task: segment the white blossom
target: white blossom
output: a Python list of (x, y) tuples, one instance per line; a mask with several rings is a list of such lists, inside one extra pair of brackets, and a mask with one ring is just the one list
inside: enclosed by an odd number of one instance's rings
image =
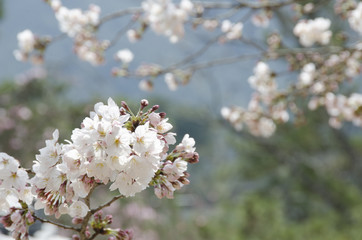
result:
[(88, 206), (85, 203), (81, 201), (77, 201), (73, 203), (72, 204), (69, 208), (69, 215), (72, 217), (85, 217), (89, 210)]
[(254, 69), (254, 75), (250, 77), (249, 77), (248, 81), (252, 88), (253, 88), (259, 92), (263, 95), (267, 97), (275, 91), (277, 87), (276, 81), (275, 81), (272, 73), (269, 67), (266, 63), (262, 62), (258, 62), (258, 63)]
[(359, 33), (361, 36), (362, 34), (362, 2), (359, 2), (356, 8), (356, 9), (353, 10), (349, 12), (348, 21), (352, 29)]
[(134, 56), (132, 52), (128, 49), (122, 49), (124, 50), (119, 50), (116, 54), (115, 56), (116, 60), (120, 60), (121, 61), (125, 64), (127, 64), (131, 62), (133, 60)]
[(74, 37), (81, 32), (86, 30), (87, 25), (95, 26), (99, 23), (99, 19), (100, 9), (97, 5), (90, 5), (89, 10), (84, 12), (80, 9), (69, 9), (63, 6), (59, 7), (55, 13), (56, 18), (59, 23), (61, 31), (67, 33), (70, 37)]
[(303, 46), (308, 47), (312, 46), (314, 43), (318, 43), (324, 45), (328, 44), (333, 33), (329, 30), (331, 23), (332, 22), (328, 19), (319, 17), (313, 20), (300, 20), (296, 25), (294, 28), (293, 33), (298, 37), (300, 42)]
[(17, 34), (18, 45), (19, 49), (14, 50), (13, 53), (16, 60), (21, 61), (25, 61), (27, 60), (29, 55), (34, 49), (37, 41), (35, 35), (28, 29), (25, 30)]
[(177, 158), (174, 162), (165, 166), (163, 171), (167, 174), (169, 182), (170, 181), (175, 181), (181, 177), (184, 176), (184, 173), (187, 169), (187, 162), (180, 158)]
[(175, 148), (180, 151), (184, 151), (190, 153), (195, 151), (195, 146), (194, 148), (195, 142), (195, 140), (188, 135), (190, 134), (185, 134), (183, 138), (181, 143)]
[(309, 63), (305, 65), (304, 65), (302, 70), (299, 76), (299, 82), (302, 87), (306, 86), (310, 86), (313, 82), (315, 78), (316, 71), (316, 67), (315, 67), (314, 63)]
[(173, 91), (177, 90), (178, 86), (178, 83), (174, 74), (172, 73), (166, 73), (164, 79), (169, 89), (169, 90)]
[(188, 0), (182, 0), (179, 6), (177, 6), (169, 0), (147, 0), (142, 3), (142, 7), (145, 13), (145, 19), (151, 26), (151, 27), (156, 33), (164, 35), (168, 37), (172, 43), (178, 42), (180, 38), (182, 38), (184, 34), (184, 24), (188, 18), (188, 16), (191, 12), (193, 8), (192, 2)]
[(242, 33), (243, 25), (241, 22), (235, 23), (233, 23), (229, 20), (224, 20), (222, 23), (221, 27), (221, 31), (225, 33), (226, 39), (227, 41), (238, 39), (241, 37)]
[(17, 34), (18, 44), (20, 51), (24, 53), (30, 53), (34, 48), (36, 41), (34, 34), (28, 29), (25, 30)]
[(152, 125), (157, 131), (157, 132), (162, 134), (167, 132), (172, 129), (172, 125), (166, 121), (168, 121), (168, 118), (162, 120), (160, 115), (155, 113), (151, 113), (149, 116), (150, 120), (150, 122)]

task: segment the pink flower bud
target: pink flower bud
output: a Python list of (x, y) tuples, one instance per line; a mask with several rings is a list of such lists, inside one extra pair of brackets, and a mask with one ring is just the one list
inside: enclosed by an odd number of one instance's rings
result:
[(26, 215), (26, 219), (28, 224), (30, 224), (34, 223), (34, 216), (33, 218), (32, 213), (28, 211)]
[(78, 217), (74, 217), (72, 220), (72, 222), (74, 225), (81, 224), (83, 222), (83, 218)]
[(121, 105), (126, 111), (130, 111), (130, 109), (126, 102), (124, 100), (123, 102), (122, 100)]
[(102, 218), (103, 212), (104, 211), (101, 210), (97, 211), (94, 215), (94, 220), (96, 221), (100, 221)]
[(159, 113), (159, 114), (161, 118), (165, 118), (166, 117), (166, 113), (164, 112), (163, 112)]
[(80, 240), (80, 237), (77, 235), (73, 235), (72, 238), (72, 240)]
[(106, 220), (108, 224), (111, 224), (113, 220), (113, 216), (108, 214), (108, 215), (105, 216), (105, 220)]
[(158, 108), (159, 110), (159, 105), (154, 105), (151, 110), (151, 112), (153, 112), (157, 110)]
[(149, 104), (148, 100), (144, 99), (141, 100), (141, 105), (143, 108), (149, 105)]

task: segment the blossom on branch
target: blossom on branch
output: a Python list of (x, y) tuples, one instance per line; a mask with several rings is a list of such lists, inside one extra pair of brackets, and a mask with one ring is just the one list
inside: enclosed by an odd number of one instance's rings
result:
[(328, 44), (333, 33), (329, 30), (331, 23), (332, 22), (328, 19), (319, 17), (313, 20), (300, 20), (294, 28), (293, 33), (298, 37), (300, 42), (303, 46), (308, 47), (312, 46), (314, 43), (318, 43), (324, 45)]
[[(120, 108), (110, 97), (107, 104), (101, 103), (95, 104), (94, 109), (82, 122), (80, 128), (74, 129), (70, 140), (65, 143), (59, 143), (59, 131), (55, 130), (51, 139), (45, 141), (45, 147), (40, 149), (32, 168), (34, 176), (30, 180), (27, 173), (14, 158), (4, 153), (0, 153), (0, 214), (6, 215), (0, 218), (5, 227), (12, 232), (17, 239), (28, 239), (27, 226), (34, 222), (33, 212), (29, 207), (36, 196), (34, 209), (44, 209), (45, 215), (53, 215), (57, 218), (65, 214), (77, 218), (88, 218), (92, 214), (89, 203), (89, 198), (93, 189), (99, 185), (108, 185), (111, 191), (118, 190), (121, 195), (117, 199), (121, 197), (130, 197), (150, 186), (155, 187), (155, 192), (158, 197), (166, 196), (172, 197), (174, 191), (189, 183), (187, 169), (187, 163), (198, 163), (198, 155), (195, 151), (195, 141), (187, 133), (180, 144), (168, 154), (170, 146), (176, 143), (175, 133), (169, 132), (172, 128), (165, 113), (157, 113), (158, 104), (145, 111), (149, 103), (142, 99), (138, 113), (134, 114), (124, 101)], [(113, 235), (121, 239), (124, 234), (129, 235), (128, 231), (110, 229), (102, 233)], [(164, 186), (168, 186), (166, 193)], [(161, 188), (162, 195), (158, 194)]]
[(189, 0), (181, 0), (181, 1), (178, 7), (170, 0), (147, 0), (142, 3), (142, 7), (145, 13), (145, 20), (151, 27), (156, 33), (164, 35), (169, 37), (170, 42), (175, 43), (179, 41), (183, 37), (184, 33), (184, 23), (188, 20), (188, 15), (192, 12), (193, 8), (193, 3)]
[(356, 9), (353, 10), (349, 12), (348, 21), (352, 29), (359, 33), (361, 36), (362, 34), (362, 2), (359, 2), (356, 8)]

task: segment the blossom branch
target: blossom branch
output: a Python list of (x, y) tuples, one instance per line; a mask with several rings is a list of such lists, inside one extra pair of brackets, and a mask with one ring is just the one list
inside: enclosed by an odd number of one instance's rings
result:
[(275, 3), (262, 3), (258, 4), (242, 1), (238, 1), (238, 3), (234, 3), (228, 2), (223, 3), (205, 2), (196, 2), (194, 3), (198, 4), (202, 5), (205, 9), (226, 8), (226, 9), (231, 8), (249, 8), (253, 9), (272, 8), (278, 8), (295, 3), (296, 2), (298, 2), (295, 0), (290, 0), (286, 1), (283, 1)]

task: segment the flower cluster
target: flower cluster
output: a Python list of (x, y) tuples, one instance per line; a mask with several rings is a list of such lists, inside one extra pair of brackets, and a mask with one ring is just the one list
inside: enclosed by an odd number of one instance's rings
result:
[(84, 12), (80, 9), (69, 9), (62, 5), (61, 0), (51, 0), (50, 4), (55, 13), (55, 16), (59, 23), (60, 30), (65, 33), (70, 37), (74, 39), (74, 49), (79, 58), (85, 61), (87, 61), (94, 65), (98, 65), (103, 63), (104, 59), (103, 54), (104, 50), (108, 47), (108, 41), (100, 41), (95, 37), (95, 32), (100, 21), (99, 15), (100, 13), (100, 8), (93, 4), (89, 6), (89, 10)]
[(142, 7), (145, 13), (144, 19), (151, 27), (156, 33), (161, 34), (167, 36), (172, 43), (178, 42), (180, 38), (182, 38), (184, 34), (184, 22), (188, 19), (188, 15), (192, 12), (193, 8), (193, 4), (188, 0), (181, 0), (181, 1), (178, 7), (170, 0), (147, 0), (142, 3)]
[(330, 116), (329, 123), (331, 127), (338, 128), (342, 128), (342, 121), (348, 121), (359, 127), (362, 127), (362, 95), (354, 92), (351, 96), (347, 97), (341, 94), (336, 94), (332, 92), (328, 92), (327, 94), (319, 97), (314, 97), (310, 100), (309, 104), (309, 108), (313, 110), (320, 106), (324, 106)]
[(261, 94), (261, 95), (265, 101), (265, 102), (269, 102), (270, 100), (273, 96), (276, 91), (277, 87), (276, 81), (275, 81), (274, 77), (275, 77), (273, 72), (272, 72), (267, 64), (263, 62), (258, 62), (255, 68), (254, 69), (254, 75), (250, 77), (249, 77), (248, 81), (251, 87)]
[(304, 65), (300, 74), (299, 79), (299, 85), (302, 87), (310, 86), (313, 82), (316, 76), (316, 67), (314, 63), (309, 63), (305, 65)]
[[(43, 52), (49, 40), (47, 37), (41, 38), (35, 36), (33, 32), (28, 29), (25, 30), (17, 34), (18, 45), (19, 49), (14, 50), (13, 54), (17, 61), (26, 61), (30, 59), (34, 64), (44, 63), (43, 62)], [(36, 54), (32, 54), (35, 50)]]
[[(114, 229), (108, 228), (108, 225), (112, 223), (112, 219), (113, 219), (112, 215), (107, 215), (103, 217), (103, 212), (100, 210), (94, 214), (93, 219), (90, 224), (93, 230), (97, 233), (99, 233), (105, 235), (109, 235), (108, 239), (119, 240), (129, 240), (133, 239), (133, 231), (131, 230)], [(90, 236), (90, 233), (87, 233), (87, 230), (85, 234)]]
[(286, 109), (286, 104), (278, 99), (280, 95), (277, 91), (277, 86), (274, 74), (266, 63), (262, 62), (259, 62), (254, 69), (254, 76), (249, 77), (248, 81), (252, 88), (256, 90), (246, 110), (240, 107), (223, 107), (221, 110), (221, 114), (223, 118), (229, 121), (237, 131), (241, 131), (244, 124), (247, 126), (251, 134), (255, 136), (270, 137), (275, 132), (276, 128), (275, 122), (285, 122), (289, 120), (289, 115)]
[(352, 29), (356, 31), (360, 34), (362, 35), (362, 2), (359, 2), (359, 3), (355, 9), (349, 12), (348, 21)]
[(34, 219), (31, 212), (26, 209), (15, 208), (11, 208), (10, 213), (2, 217), (0, 221), (6, 229), (12, 232), (12, 237), (15, 239), (28, 239), (28, 232), (27, 228), (29, 224), (30, 225), (34, 223)]
[(233, 40), (240, 39), (242, 35), (243, 24), (240, 22), (236, 23), (232, 23), (232, 22), (228, 20), (224, 20), (222, 23), (221, 27), (221, 31), (226, 34), (225, 35), (223, 39), (223, 41), (229, 41)]
[(341, 121), (351, 121), (355, 125), (361, 127), (362, 125), (362, 95), (354, 92), (351, 96), (347, 97), (340, 94), (336, 95), (332, 93), (328, 93), (325, 98), (325, 105), (328, 112), (331, 117), (329, 122), (332, 127), (340, 128), (342, 124)]
[(15, 50), (14, 53), (15, 57), (18, 61), (22, 61), (27, 59), (30, 52), (32, 52), (36, 43), (36, 39), (33, 33), (28, 29), (17, 34), (17, 35), (19, 50)]
[[(90, 116), (83, 121), (80, 129), (75, 129), (68, 144), (58, 144), (58, 131), (54, 132), (53, 139), (46, 142), (46, 147), (41, 149), (33, 168), (36, 175), (33, 180), (38, 197), (36, 208), (45, 207), (45, 214), (54, 214), (58, 215), (67, 213), (73, 217), (77, 216), (84, 217), (88, 210), (87, 206), (79, 199), (86, 197), (92, 187), (96, 184), (107, 184), (111, 181), (110, 190), (118, 190), (123, 196), (131, 196), (147, 188), (152, 179), (166, 157), (170, 145), (175, 143), (174, 133), (168, 133), (172, 126), (164, 116), (154, 112), (158, 108), (155, 106), (146, 113), (140, 113), (136, 116), (130, 116), (128, 107), (124, 102), (121, 110), (112, 99), (108, 99), (108, 106), (101, 103), (95, 104), (95, 111), (91, 112)], [(148, 103), (145, 99), (140, 108), (144, 108)]]
[(263, 9), (261, 10), (252, 16), (252, 22), (255, 26), (260, 27), (261, 27), (265, 28), (269, 26), (270, 20), (273, 16), (273, 12), (269, 9)]
[[(31, 238), (30, 236), (30, 240), (45, 240), (43, 239), (52, 240), (69, 240), (69, 238), (57, 235), (56, 232), (57, 228), (54, 225), (47, 223), (44, 224), (43, 223), (40, 230), (35, 232), (35, 233)], [(0, 231), (0, 239), (3, 240), (12, 240), (15, 238), (2, 234)]]
[[(130, 197), (150, 186), (154, 186), (156, 195), (160, 197), (166, 196), (170, 198), (175, 190), (188, 183), (187, 164), (198, 162), (198, 155), (195, 151), (195, 141), (186, 134), (181, 143), (170, 153), (168, 153), (170, 145), (176, 144), (175, 133), (169, 132), (172, 128), (165, 113), (156, 113), (158, 105), (154, 106), (145, 112), (143, 111), (148, 105), (148, 100), (142, 100), (139, 111), (135, 116), (124, 101), (121, 108), (109, 97), (108, 104), (97, 103), (89, 117), (85, 118), (81, 124), (81, 128), (74, 129), (70, 140), (63, 144), (59, 142), (59, 131), (55, 130), (51, 139), (45, 141), (45, 147), (41, 149), (32, 168), (33, 177), (29, 179), (27, 171), (20, 167), (19, 162), (5, 153), (0, 153), (0, 214), (7, 214), (2, 219), (3, 224), (17, 236), (21, 239), (26, 239), (27, 234), (26, 226), (34, 222), (32, 212), (27, 209), (36, 195), (35, 209), (44, 209), (45, 215), (55, 215), (58, 219), (63, 213), (75, 218), (83, 218), (90, 212), (89, 205), (85, 200), (96, 186), (109, 184), (110, 191), (118, 189), (120, 196)], [(130, 232), (121, 230), (108, 233), (117, 239), (131, 239)], [(107, 225), (110, 221), (102, 219), (94, 222), (96, 227)]]
[(248, 128), (250, 133), (256, 136), (268, 137), (272, 135), (276, 128), (275, 123), (283, 123), (289, 120), (289, 111), (295, 115), (295, 119), (303, 120), (303, 113), (293, 101), (300, 96), (305, 97), (307, 93), (311, 97), (308, 105), (311, 110), (315, 110), (319, 106), (324, 106), (331, 117), (329, 122), (331, 126), (337, 128), (341, 127), (343, 121), (353, 122), (357, 126), (361, 126), (361, 121), (360, 106), (361, 108), (360, 94), (353, 94), (349, 97), (336, 93), (345, 80), (349, 80), (357, 76), (362, 70), (361, 60), (362, 62), (361, 46), (357, 44), (349, 51), (342, 51), (337, 54), (332, 54), (326, 58), (317, 53), (303, 55), (299, 55), (297, 59), (290, 61), (292, 67), (300, 68), (300, 73), (297, 82), (289, 89), (282, 91), (277, 91), (277, 84), (275, 80), (275, 75), (265, 63), (259, 62), (254, 69), (254, 75), (248, 79), (252, 88), (256, 90), (252, 97), (247, 110), (240, 107), (224, 107), (221, 111), (222, 116), (232, 124), (237, 131), (242, 130), (244, 123)]
[(260, 97), (255, 93), (246, 110), (240, 107), (223, 107), (221, 110), (221, 114), (223, 118), (230, 122), (237, 131), (241, 131), (243, 129), (243, 125), (247, 126), (249, 131), (252, 135), (267, 138), (273, 135), (276, 129), (276, 121), (286, 122), (289, 118), (289, 115), (284, 104), (278, 104), (271, 107), (271, 109), (264, 109)]
[(197, 152), (195, 152), (195, 142), (193, 138), (190, 138), (187, 133), (180, 144), (176, 146), (175, 150), (167, 156), (167, 158), (162, 163), (162, 165), (150, 184), (155, 187), (155, 193), (158, 198), (173, 198), (174, 191), (180, 189), (184, 185), (189, 184), (189, 180), (186, 178), (190, 175), (187, 172), (187, 167), (188, 163), (197, 163), (199, 160), (199, 156)]
[(0, 214), (4, 215), (0, 221), (7, 230), (12, 231), (12, 237), (15, 239), (25, 239), (28, 237), (27, 226), (34, 222), (31, 212), (27, 210), (27, 205), (31, 204), (33, 200), (33, 196), (31, 192), (31, 189), (28, 183), (28, 174), (25, 169), (21, 168), (18, 161), (5, 153), (0, 153)]
[(21, 203), (31, 204), (33, 200), (33, 196), (31, 193), (31, 189), (28, 183), (29, 176), (25, 169), (20, 167), (19, 161), (5, 153), (0, 152), (0, 157), (0, 214), (7, 214), (11, 208), (21, 208)]
[(314, 43), (318, 43), (324, 45), (328, 44), (332, 35), (332, 33), (329, 29), (331, 24), (331, 20), (324, 18), (317, 18), (313, 20), (300, 20), (296, 25), (293, 30), (294, 34), (298, 37), (300, 42), (303, 46), (308, 47), (312, 46)]

